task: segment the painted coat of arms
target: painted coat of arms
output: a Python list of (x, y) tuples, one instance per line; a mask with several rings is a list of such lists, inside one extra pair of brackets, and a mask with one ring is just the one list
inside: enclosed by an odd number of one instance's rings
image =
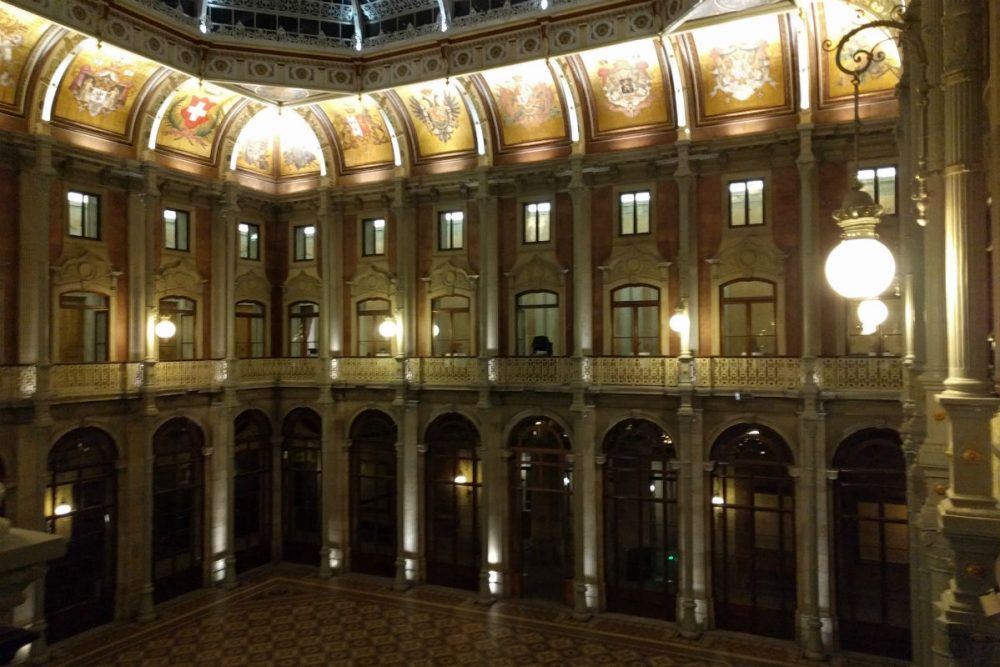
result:
[(351, 107), (344, 109), (343, 113), (338, 113), (333, 116), (335, 129), (340, 140), (343, 150), (348, 150), (384, 144), (390, 141), (382, 123), (371, 115), (368, 109)]
[(22, 45), (27, 26), (0, 10), (0, 87), (8, 87), (14, 85), (14, 78), (10, 72), (5, 70), (12, 65), (14, 58), (14, 49)]
[(211, 137), (219, 122), (221, 115), (212, 112), (218, 105), (208, 97), (200, 97), (196, 95), (180, 97), (170, 108), (166, 118), (168, 125), (166, 129), (167, 135), (174, 139), (184, 139), (194, 145), (208, 147), (211, 142)]
[(245, 163), (261, 171), (270, 171), (271, 167), (271, 138), (255, 138), (246, 142), (241, 157)]
[(79, 70), (69, 86), (70, 91), (77, 102), (79, 109), (94, 117), (104, 114), (111, 114), (125, 105), (134, 85), (132, 78), (135, 72), (119, 64), (113, 64), (92, 68), (89, 64), (85, 64)]
[(713, 96), (720, 94), (727, 95), (740, 102), (746, 101), (755, 95), (761, 96), (765, 85), (777, 85), (771, 75), (771, 65), (767, 50), (767, 41), (762, 41), (752, 44), (737, 44), (724, 48), (713, 48), (710, 53), (712, 63), (711, 70), (716, 84), (709, 94)]
[(609, 104), (615, 109), (633, 118), (642, 109), (650, 105), (653, 83), (648, 73), (649, 65), (643, 60), (633, 60), (619, 59), (613, 62), (603, 61), (597, 73), (602, 83), (602, 90)]
[(496, 92), (497, 103), (503, 122), (507, 125), (536, 124), (561, 116), (561, 109), (553, 86), (549, 82), (543, 81), (528, 82), (519, 76), (515, 76), (502, 84), (498, 84)]
[(449, 89), (439, 92), (426, 88), (421, 90), (419, 96), (411, 96), (409, 100), (409, 107), (414, 116), (420, 120), (434, 136), (444, 143), (448, 142), (457, 128), (461, 110), (460, 103)]
[(319, 165), (317, 155), (307, 146), (300, 145), (287, 148), (282, 150), (282, 157), (285, 163), (291, 166), (297, 171), (301, 171), (311, 167), (318, 168)]

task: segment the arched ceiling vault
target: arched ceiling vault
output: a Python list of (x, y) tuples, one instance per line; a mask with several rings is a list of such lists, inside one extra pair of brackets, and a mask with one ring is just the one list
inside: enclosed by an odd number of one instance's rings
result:
[[(11, 5), (0, 3), (0, 129), (33, 127), (35, 108), (61, 140), (112, 149), (115, 154), (155, 160), (175, 168), (201, 173), (235, 170), (257, 185), (314, 179), (328, 173), (337, 179), (369, 181), (402, 172), (436, 173), (466, 169), (483, 164), (507, 164), (673, 143), (680, 135), (696, 139), (795, 125), (804, 111), (831, 122), (843, 121), (853, 89), (821, 45), (889, 9), (883, 0), (819, 0), (797, 7), (783, 0), (709, 0), (700, 12), (674, 24), (673, 32), (463, 73), (440, 72), (440, 76), (386, 88), (375, 94), (344, 94), (321, 89), (238, 84), (211, 76), (189, 76), (182, 70), (70, 31)], [(896, 113), (892, 95), (899, 76), (899, 56), (889, 39), (886, 59), (866, 74), (861, 87), (869, 114)], [(365, 13), (392, 4), (416, 7), (422, 4), (379, 2), (340, 3)], [(435, 16), (448, 18), (465, 7), (460, 1), (442, 4)], [(203, 9), (220, 5), (208, 0), (192, 3)], [(590, 2), (563, 4), (593, 9)], [(704, 7), (711, 4), (717, 12), (706, 16)], [(858, 40), (883, 38), (861, 34)]]

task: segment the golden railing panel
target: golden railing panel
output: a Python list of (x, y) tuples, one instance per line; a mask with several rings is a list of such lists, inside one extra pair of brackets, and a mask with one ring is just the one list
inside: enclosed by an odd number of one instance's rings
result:
[(594, 357), (592, 361), (592, 383), (597, 385), (641, 387), (653, 387), (676, 386), (678, 382), (678, 362), (676, 358), (666, 357)]
[(51, 394), (57, 398), (81, 398), (114, 396), (135, 389), (127, 374), (128, 365), (123, 363), (86, 363), (82, 364), (61, 364), (52, 366), (49, 377)]
[(888, 392), (901, 391), (903, 386), (903, 368), (902, 359), (897, 357), (860, 357), (858, 358), (825, 358), (821, 360), (819, 381), (821, 389), (825, 391), (855, 391)]
[(479, 360), (474, 357), (428, 357), (420, 360), (420, 376), (414, 380), (426, 385), (451, 386), (471, 386), (477, 383)]
[(710, 359), (711, 377), (710, 383), (713, 388), (736, 388), (781, 389), (794, 390), (800, 386), (800, 359), (783, 357), (718, 357)]
[(185, 388), (191, 390), (203, 390), (212, 387), (215, 383), (217, 362), (213, 360), (199, 360), (197, 361), (170, 361), (158, 362), (155, 367), (155, 375), (154, 386), (159, 389), (174, 388)]
[(572, 359), (563, 357), (512, 357), (492, 359), (491, 367), (491, 381), (498, 385), (505, 386), (523, 386), (538, 385), (561, 386), (569, 384), (572, 376)]
[(402, 381), (400, 365), (394, 357), (344, 357), (336, 359), (334, 381), (355, 384), (384, 384)]

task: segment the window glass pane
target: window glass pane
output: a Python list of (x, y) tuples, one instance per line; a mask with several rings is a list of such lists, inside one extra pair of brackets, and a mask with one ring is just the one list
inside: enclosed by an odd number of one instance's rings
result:
[(650, 192), (639, 192), (635, 194), (636, 210), (635, 233), (640, 234), (648, 233), (650, 231), (649, 222), (649, 212)]
[(637, 352), (641, 355), (655, 355), (659, 354), (659, 329), (658, 306), (644, 306), (637, 308), (637, 331), (638, 345)]
[(100, 294), (89, 292), (68, 292), (60, 295), (59, 323), (59, 361), (66, 363), (95, 362), (104, 362), (108, 360), (108, 298)]
[(885, 214), (894, 214), (896, 211), (896, 167), (884, 167), (876, 170), (878, 197), (877, 202), (883, 206)]
[(742, 182), (729, 183), (730, 226), (743, 226), (747, 224), (746, 215), (746, 184)]
[(763, 192), (764, 184), (762, 180), (747, 181), (747, 195), (748, 199), (747, 204), (748, 217), (747, 224), (752, 225), (760, 225), (764, 223), (764, 211)]
[(163, 211), (165, 246), (167, 249), (176, 249), (177, 245), (177, 212), (169, 209)]
[(760, 297), (765, 298), (772, 297), (774, 292), (774, 287), (772, 283), (764, 281), (754, 280), (743, 280), (729, 283), (723, 287), (723, 298), (737, 298)]
[(625, 193), (620, 196), (620, 233), (623, 235), (630, 235), (635, 233), (635, 195), (631, 193)]
[(613, 311), (614, 323), (613, 321), (614, 337), (613, 353), (618, 356), (631, 356), (633, 353), (632, 341), (633, 319), (634, 314), (632, 309), (628, 307), (616, 307)]
[(67, 199), (68, 233), (72, 236), (95, 239), (99, 238), (99, 197), (95, 195), (72, 191), (68, 191)]
[(866, 192), (871, 196), (873, 200), (877, 200), (877, 195), (875, 189), (875, 178), (876, 174), (874, 169), (864, 169), (857, 172), (857, 177), (862, 187), (862, 191)]
[(551, 207), (549, 203), (540, 203), (538, 206), (538, 231), (537, 238), (538, 242), (548, 242), (550, 239), (550, 209)]
[(524, 215), (524, 243), (534, 243), (538, 242), (538, 236), (537, 232), (538, 224), (537, 204), (529, 204), (525, 206)]
[(751, 330), (753, 338), (749, 352), (753, 354), (776, 354), (775, 317), (773, 301), (764, 303), (750, 303)]
[(738, 356), (745, 353), (747, 344), (746, 335), (746, 306), (742, 304), (723, 304), (721, 313), (722, 327), (721, 355), (726, 356)]

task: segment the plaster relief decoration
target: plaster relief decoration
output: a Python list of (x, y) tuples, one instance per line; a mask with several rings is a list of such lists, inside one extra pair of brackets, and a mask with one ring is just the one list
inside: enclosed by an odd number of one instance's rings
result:
[(108, 258), (89, 249), (69, 246), (51, 267), (53, 287), (69, 287), (83, 291), (102, 290), (110, 293), (116, 288), (118, 272), (113, 269)]
[(460, 95), (451, 82), (439, 80), (418, 85), (399, 88), (391, 93), (408, 121), (419, 155), (425, 157), (453, 154), (473, 151), (475, 147), (471, 121)]
[(743, 236), (724, 239), (715, 257), (707, 261), (712, 265), (713, 279), (721, 283), (738, 278), (760, 278), (778, 281), (783, 277), (786, 255), (777, 248), (770, 236)]
[(269, 302), (270, 289), (270, 285), (266, 278), (256, 271), (252, 269), (243, 273), (236, 278), (235, 285), (234, 296), (236, 301), (257, 301), (265, 304)]
[[(874, 28), (860, 31), (849, 40), (843, 50), (844, 65), (853, 70), (857, 68), (850, 60), (855, 53), (876, 49), (884, 54), (884, 59), (874, 60), (862, 74), (859, 88), (860, 93), (892, 92), (898, 83), (901, 72), (900, 54), (891, 32), (883, 29)], [(817, 21), (823, 31), (823, 39), (835, 44), (848, 32), (877, 18), (877, 13), (837, 0), (832, 0), (817, 6), (813, 9), (819, 14)], [(853, 85), (849, 76), (838, 69), (835, 62), (836, 52), (821, 52), (824, 99), (851, 97), (853, 93)]]
[(647, 283), (662, 287), (668, 276), (668, 270), (670, 263), (664, 260), (656, 253), (644, 247), (632, 244), (624, 246), (616, 246), (607, 264), (599, 267), (603, 271), (604, 281), (607, 286), (615, 286), (623, 284), (630, 284)]
[(509, 146), (565, 138), (567, 133), (566, 122), (562, 108), (562, 101), (548, 65), (543, 60), (530, 63), (500, 68), (481, 73), (477, 78), (483, 82), (486, 93), (490, 99), (497, 118), (503, 144)]
[(352, 299), (356, 300), (370, 297), (391, 298), (395, 291), (392, 276), (386, 269), (369, 264), (365, 264), (352, 278), (349, 282)]
[(465, 269), (448, 260), (433, 267), (427, 279), (428, 283), (428, 293), (433, 296), (448, 295), (463, 295), (470, 296), (475, 293), (477, 276), (473, 276)]
[(788, 103), (785, 52), (781, 19), (772, 15), (739, 20), (720, 25), (698, 29), (691, 34), (697, 65), (696, 69), (699, 109), (704, 117), (720, 116), (744, 111), (785, 108)]
[(586, 74), (588, 96), (592, 102), (595, 133), (642, 126), (665, 124), (669, 121), (669, 114), (663, 76), (665, 69), (661, 64), (655, 42), (646, 40), (582, 53), (578, 58)]
[(106, 44), (99, 47), (96, 42), (90, 42), (75, 58), (62, 80), (55, 102), (54, 117), (74, 123), (124, 136), (129, 129), (129, 118), (132, 108), (144, 86), (160, 66), (155, 63), (145, 60)]
[(157, 270), (155, 288), (158, 296), (174, 295), (187, 297), (197, 301), (201, 295), (205, 281), (197, 270), (193, 257), (183, 257), (165, 263)]
[(157, 140), (158, 147), (171, 149), (206, 159), (211, 158), (219, 130), (228, 112), (240, 100), (239, 96), (208, 83), (203, 83), (193, 77), (180, 86), (174, 94), (159, 129)]
[(44, 20), (5, 4), (0, 4), (0, 104), (11, 106), (16, 104), (23, 71), (34, 46), (50, 24)]
[(293, 303), (299, 301), (308, 301), (319, 302), (321, 298), (322, 288), (321, 280), (314, 274), (306, 270), (299, 270), (290, 278), (285, 283), (283, 290), (284, 298), (287, 303)]
[(330, 121), (336, 137), (343, 169), (348, 170), (368, 167), (393, 165), (393, 153), (389, 131), (377, 105), (370, 96), (364, 95), (359, 97), (350, 97), (324, 102), (317, 105)]
[(538, 253), (528, 255), (521, 255), (510, 273), (512, 290), (515, 295), (527, 291), (545, 290), (559, 293), (564, 284), (566, 271), (555, 262)]

